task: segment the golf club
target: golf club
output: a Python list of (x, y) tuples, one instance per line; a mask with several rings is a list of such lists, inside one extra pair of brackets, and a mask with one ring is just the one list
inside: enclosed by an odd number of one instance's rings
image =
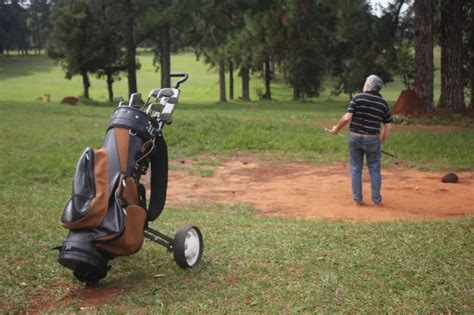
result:
[[(381, 154), (382, 153), (388, 156), (398, 159), (394, 154), (387, 152), (383, 150), (381, 150)], [(324, 128), (324, 130), (332, 134), (330, 129), (326, 128)], [(337, 136), (344, 137), (344, 136), (338, 133)]]

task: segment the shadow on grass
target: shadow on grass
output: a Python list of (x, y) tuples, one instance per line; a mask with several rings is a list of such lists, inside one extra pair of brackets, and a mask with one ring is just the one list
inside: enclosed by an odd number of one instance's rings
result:
[(56, 66), (55, 62), (51, 59), (45, 56), (36, 56), (28, 55), (26, 56), (0, 56), (0, 81), (18, 77), (29, 76), (36, 72), (44, 72), (49, 71)]
[(99, 101), (92, 99), (88, 99), (83, 97), (79, 97), (79, 104), (86, 106), (95, 107), (112, 108), (116, 107), (116, 104), (108, 101)]

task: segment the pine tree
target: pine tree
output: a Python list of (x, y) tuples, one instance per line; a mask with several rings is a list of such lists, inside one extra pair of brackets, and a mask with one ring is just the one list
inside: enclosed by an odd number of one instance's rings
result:
[[(226, 102), (225, 64), (231, 61), (236, 65), (242, 67), (240, 60), (233, 59), (234, 53), (232, 47), (235, 37), (235, 31), (243, 26), (242, 12), (241, 9), (245, 5), (244, 0), (239, 0), (235, 1), (229, 0), (222, 1), (204, 0), (199, 0), (198, 8), (193, 16), (193, 29), (189, 31), (188, 37), (192, 38), (193, 47), (198, 58), (204, 57), (204, 62), (219, 69), (219, 101)], [(238, 47), (238, 50), (244, 55), (248, 52), (243, 51), (242, 47)]]
[(66, 73), (66, 78), (69, 79), (76, 75), (81, 75), (83, 80), (83, 96), (89, 99), (89, 94), (90, 82), (88, 74), (96, 71), (95, 62), (97, 55), (96, 48), (91, 45), (91, 38), (94, 34), (94, 29), (90, 23), (92, 17), (89, 0), (80, 0), (76, 1), (70, 0), (57, 5), (53, 6), (52, 19), (53, 29), (47, 49), (47, 54), (51, 57), (60, 61)]
[(307, 97), (318, 96), (321, 85), (321, 78), (327, 68), (329, 61), (327, 53), (331, 46), (331, 39), (333, 36), (334, 22), (328, 8), (323, 5), (307, 0), (309, 1), (287, 1), (288, 11), (288, 17), (285, 27), (286, 45), (286, 49), (284, 58), (288, 65), (288, 80), (294, 91), (294, 99), (306, 99)]
[(54, 5), (51, 16), (53, 26), (47, 50), (49, 56), (60, 61), (66, 73), (66, 78), (70, 79), (76, 75), (81, 75), (83, 82), (83, 96), (88, 99), (90, 85), (89, 74), (95, 74), (106, 77), (109, 94), (109, 100), (113, 101), (112, 83), (114, 77), (127, 68), (126, 59), (122, 50), (122, 35), (118, 26), (122, 23), (121, 15), (115, 13), (121, 11), (114, 3), (110, 3), (106, 0), (98, 0), (93, 2), (89, 0), (68, 0)]
[(31, 5), (27, 8), (28, 14), (28, 26), (30, 30), (32, 44), (36, 54), (40, 54), (41, 51), (44, 47), (46, 40), (48, 34), (51, 29), (50, 22), (50, 4), (48, 0), (30, 0)]

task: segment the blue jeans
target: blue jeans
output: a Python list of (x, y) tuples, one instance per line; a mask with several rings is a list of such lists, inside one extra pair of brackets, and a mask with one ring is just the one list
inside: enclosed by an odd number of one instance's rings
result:
[(352, 184), (352, 192), (354, 201), (359, 202), (363, 201), (362, 188), (362, 171), (364, 154), (367, 158), (367, 166), (369, 170), (371, 189), (371, 195), (373, 203), (378, 204), (382, 202), (382, 198), (380, 193), (381, 187), (381, 143), (379, 135), (360, 135), (351, 132), (349, 135), (349, 146), (350, 164)]

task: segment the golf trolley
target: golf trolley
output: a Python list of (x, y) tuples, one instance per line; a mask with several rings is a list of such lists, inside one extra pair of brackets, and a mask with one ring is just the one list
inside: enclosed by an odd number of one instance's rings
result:
[[(139, 251), (145, 238), (166, 247), (168, 251), (173, 252), (176, 263), (183, 268), (193, 268), (199, 264), (203, 251), (203, 238), (200, 230), (195, 226), (187, 225), (180, 227), (172, 238), (150, 227), (149, 222), (154, 221), (161, 213), (165, 205), (168, 179), (168, 159), (167, 148), (162, 131), (165, 124), (171, 124), (174, 110), (177, 104), (180, 93), (179, 86), (188, 79), (188, 73), (172, 73), (171, 77), (181, 78), (170, 88), (154, 89), (149, 94), (144, 105), (140, 108), (141, 95), (137, 93), (132, 94), (128, 103), (120, 102), (112, 114), (102, 147), (98, 149), (86, 148), (79, 159), (73, 180), (72, 194), (66, 204), (60, 221), (61, 225), (69, 230), (69, 234), (62, 246), (58, 247), (60, 264), (72, 270), (76, 278), (88, 286), (96, 286), (100, 279), (104, 278), (110, 268), (108, 261), (116, 257), (130, 255)], [(141, 176), (147, 173), (150, 168), (150, 199), (147, 206), (146, 188), (140, 181)]]

